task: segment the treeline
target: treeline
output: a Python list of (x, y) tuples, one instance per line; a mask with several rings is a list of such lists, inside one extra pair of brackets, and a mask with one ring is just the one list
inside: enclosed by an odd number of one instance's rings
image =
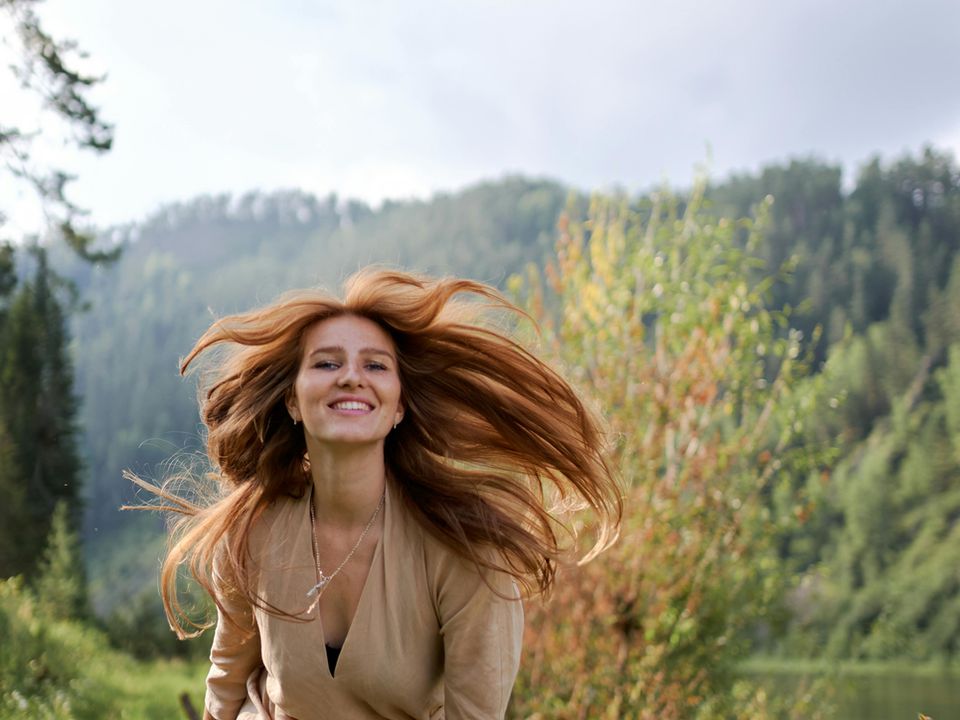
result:
[(892, 319), (918, 343), (940, 353), (957, 337), (958, 321), (944, 316), (951, 299), (945, 295), (960, 279), (950, 280), (960, 243), (957, 163), (951, 155), (927, 147), (919, 157), (906, 157), (885, 166), (877, 157), (862, 167), (850, 192), (844, 190), (840, 168), (809, 160), (765, 168), (754, 176), (737, 176), (711, 189), (709, 194), (721, 211), (736, 217), (746, 215), (766, 194), (775, 198), (760, 253), (770, 273), (787, 267), (790, 276), (776, 286), (772, 303), (804, 309), (796, 317), (797, 327), (809, 336), (815, 326), (823, 327), (824, 341), (817, 347), (817, 357), (824, 360), (829, 349), (851, 332), (863, 335), (873, 323)]

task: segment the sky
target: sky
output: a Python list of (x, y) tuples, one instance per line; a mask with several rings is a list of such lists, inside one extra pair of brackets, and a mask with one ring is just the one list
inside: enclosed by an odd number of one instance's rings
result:
[[(162, 204), (207, 194), (296, 188), (366, 200), (421, 198), (510, 174), (552, 178), (583, 190), (644, 190), (664, 181), (684, 186), (701, 167), (714, 178), (808, 156), (844, 165), (849, 183), (859, 165), (877, 153), (889, 161), (928, 144), (960, 154), (960, 4), (954, 0), (737, 0), (649, 2), (645, 0), (273, 0), (153, 0), (46, 0), (37, 10), (52, 35), (75, 38), (90, 55), (83, 68), (108, 76), (91, 97), (116, 128), (114, 149), (102, 157), (66, 151), (49, 124), (7, 78), (0, 79), (0, 121), (42, 126), (50, 137), (36, 155), (78, 173), (70, 194), (100, 227), (142, 219)], [(7, 187), (0, 194), (16, 230), (27, 231), (36, 221), (26, 191)]]

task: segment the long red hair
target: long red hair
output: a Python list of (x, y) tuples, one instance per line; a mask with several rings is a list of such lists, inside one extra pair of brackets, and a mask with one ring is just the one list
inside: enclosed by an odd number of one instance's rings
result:
[(465, 279), (432, 279), (391, 270), (365, 269), (345, 283), (343, 300), (320, 290), (294, 292), (261, 309), (214, 321), (180, 365), (183, 374), (200, 355), (217, 346), (224, 350), (201, 389), (201, 417), (207, 429), (207, 452), (220, 488), (217, 500), (204, 506), (130, 476), (168, 501), (161, 508), (184, 515), (175, 527), (161, 573), (161, 591), (167, 616), (179, 636), (188, 637), (186, 626), (201, 630), (183, 611), (177, 597), (177, 571), (185, 563), (199, 583), (217, 600), (212, 574), (214, 556), (233, 590), (260, 607), (248, 569), (249, 531), (265, 508), (281, 496), (303, 497), (311, 483), (303, 429), (292, 424), (285, 403), (299, 368), (305, 331), (318, 321), (346, 313), (361, 316), (381, 325), (395, 343), (405, 413), (403, 422), (385, 438), (385, 464), (407, 507), (424, 528), (457, 553), (480, 565), (510, 573), (528, 592), (548, 590), (555, 576), (556, 563), (571, 547), (555, 507), (578, 507), (592, 510), (594, 542), (587, 559), (615, 540), (622, 513), (621, 492), (606, 462), (601, 425), (563, 378), (489, 321), (524, 314), (491, 286)]

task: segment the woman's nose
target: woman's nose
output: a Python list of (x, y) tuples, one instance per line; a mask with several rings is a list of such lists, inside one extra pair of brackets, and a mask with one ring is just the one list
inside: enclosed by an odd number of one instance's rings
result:
[(359, 385), (362, 381), (362, 374), (360, 373), (356, 363), (348, 362), (342, 366), (341, 372), (338, 378), (338, 384), (341, 386), (354, 386)]

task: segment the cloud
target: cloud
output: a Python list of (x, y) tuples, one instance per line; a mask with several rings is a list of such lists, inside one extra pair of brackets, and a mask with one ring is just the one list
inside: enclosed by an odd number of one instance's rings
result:
[(78, 196), (99, 219), (113, 221), (144, 213), (161, 201), (199, 193), (299, 185), (318, 193), (334, 191), (375, 201), (387, 196), (421, 195), (510, 171), (553, 176), (581, 187), (647, 187), (665, 177), (683, 184), (711, 146), (716, 174), (809, 153), (852, 166), (876, 152), (894, 155), (928, 141), (955, 143), (960, 132), (960, 95), (952, 91), (960, 69), (954, 34), (960, 23), (960, 5), (952, 0), (846, 2), (731, 0), (724, 3), (542, 0), (439, 0), (246, 3), (170, 1), (162, 4), (48, 1), (43, 8), (53, 24), (78, 37), (111, 74), (100, 96), (106, 113), (117, 122), (117, 149), (106, 158), (79, 164)]

